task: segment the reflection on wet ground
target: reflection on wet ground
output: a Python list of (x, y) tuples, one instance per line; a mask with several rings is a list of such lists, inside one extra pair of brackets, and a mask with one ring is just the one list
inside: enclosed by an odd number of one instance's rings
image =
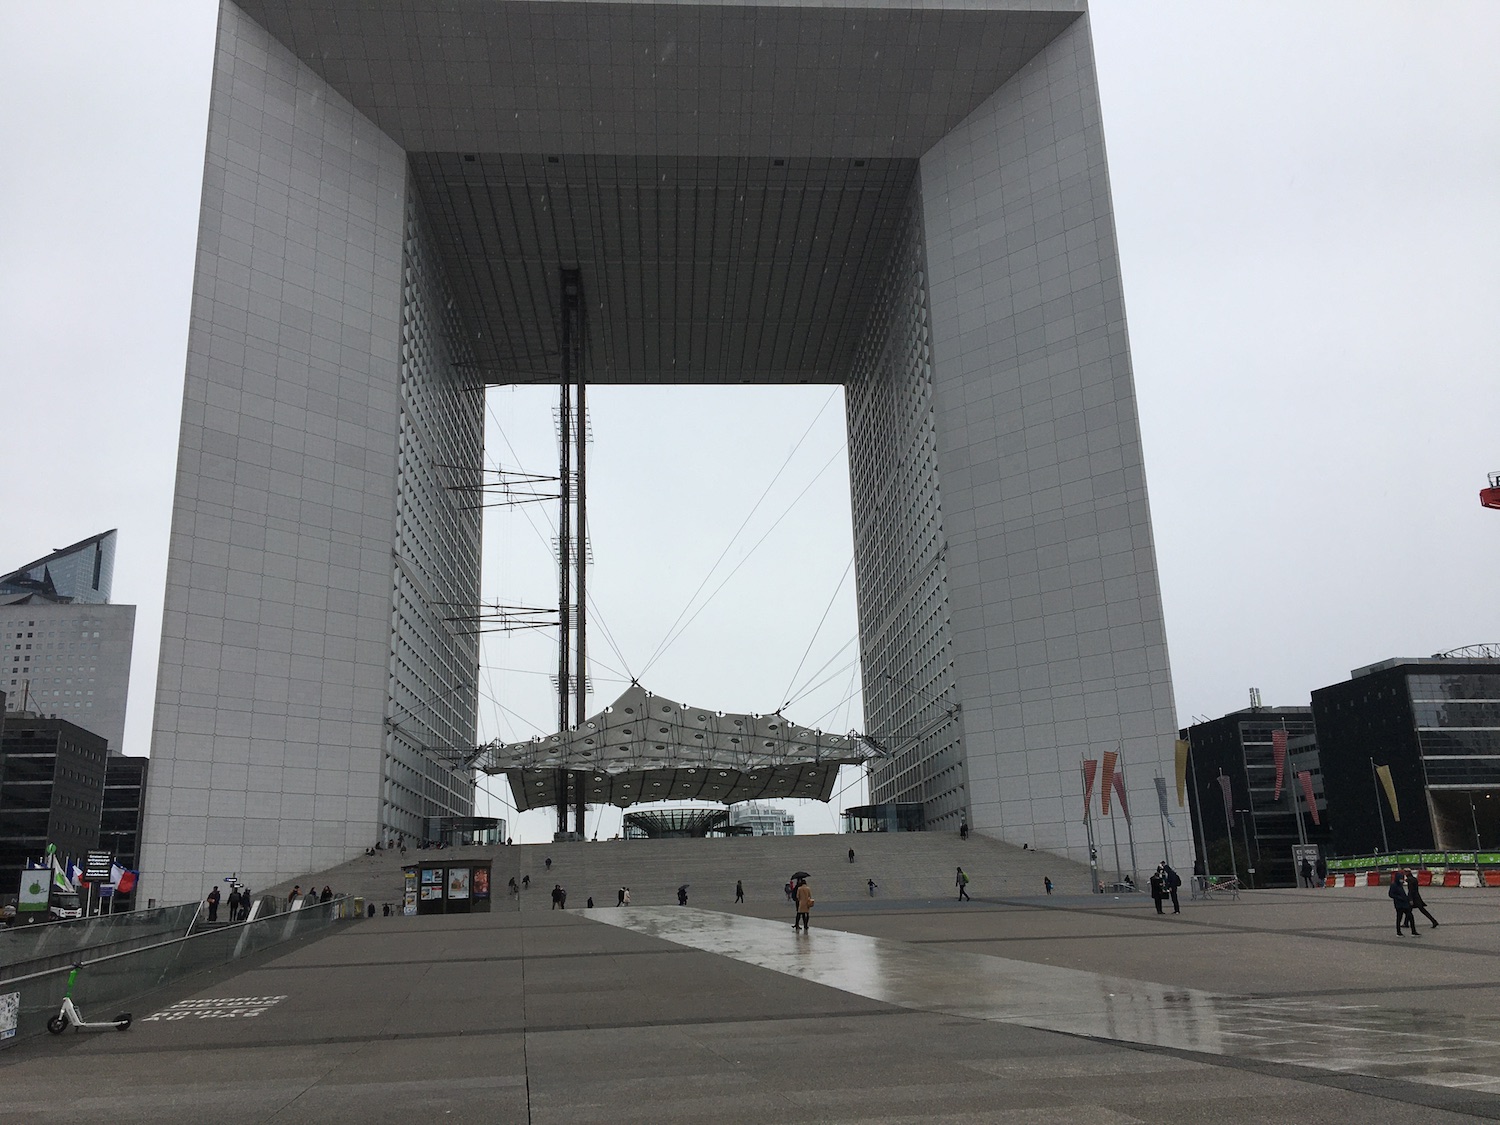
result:
[(799, 936), (786, 923), (694, 909), (643, 907), (590, 913), (592, 919), (902, 1007), (1020, 1025), (1123, 1042), (1202, 1052), (1221, 1056), (1500, 1093), (1500, 1019), (1419, 1012), (1368, 1005), (1342, 1005), (1307, 999), (1250, 999), (986, 955), (931, 948), (901, 941), (826, 929)]

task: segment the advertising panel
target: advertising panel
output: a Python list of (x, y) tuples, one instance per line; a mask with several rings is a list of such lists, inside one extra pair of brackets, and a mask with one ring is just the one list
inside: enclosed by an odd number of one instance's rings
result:
[(420, 887), (420, 897), (422, 901), (426, 901), (441, 900), (443, 896), (443, 887), (441, 883), (438, 884), (425, 884)]
[(473, 899), (478, 900), (490, 898), (490, 871), (488, 867), (473, 869), (471, 881), (471, 894)]
[(28, 868), (23, 870), (17, 906), (18, 912), (44, 912), (48, 909), (50, 890), (53, 874), (49, 866), (41, 868)]
[(448, 872), (448, 899), (453, 900), (468, 900), (470, 893), (470, 869), (466, 867), (450, 868)]
[(412, 916), (416, 914), (418, 897), (417, 871), (413, 870), (404, 872), (403, 916)]

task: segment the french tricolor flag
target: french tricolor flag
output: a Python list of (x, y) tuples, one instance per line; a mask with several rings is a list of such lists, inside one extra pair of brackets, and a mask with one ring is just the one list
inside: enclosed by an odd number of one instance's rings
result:
[(111, 871), (111, 880), (114, 884), (118, 894), (128, 894), (132, 892), (136, 884), (139, 872), (123, 868), (117, 864), (113, 864)]

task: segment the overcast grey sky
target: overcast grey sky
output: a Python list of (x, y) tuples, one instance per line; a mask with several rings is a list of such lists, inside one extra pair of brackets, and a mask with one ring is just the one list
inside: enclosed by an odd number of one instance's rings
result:
[[(1297, 703), (1360, 664), (1500, 638), (1496, 591), (1500, 517), (1476, 503), (1487, 470), (1500, 469), (1500, 386), (1495, 355), (1500, 263), (1500, 5), (1492, 3), (1095, 3), (1092, 15), (1132, 346), (1179, 718), (1242, 707), (1253, 685), (1273, 704)], [(148, 750), (215, 16), (213, 3), (49, 4), (0, 0), (0, 381), (6, 471), (0, 565), (10, 566), (108, 527), (121, 528), (115, 599), (140, 605), (126, 752)], [(854, 622), (847, 489), (843, 478), (841, 400), (826, 388), (594, 392), (593, 590), (621, 654), (595, 636), (597, 706), (622, 685), (603, 677), (641, 668), (802, 433), (814, 427), (717, 573), (724, 577), (810, 481), (808, 492), (642, 678), (653, 691), (726, 710), (769, 710), (784, 702), (797, 665), (839, 674), (788, 709), (793, 718), (837, 730), (861, 722), (848, 662)], [(551, 724), (548, 642), (513, 636), (489, 644), (480, 735), (514, 737)], [(522, 513), (489, 520), (486, 598), (545, 600), (546, 552)], [(489, 455), (516, 464), (497, 435), (503, 429), (528, 469), (552, 459), (550, 400), (531, 391), (494, 391)], [(800, 827), (833, 824), (827, 810), (799, 810)]]

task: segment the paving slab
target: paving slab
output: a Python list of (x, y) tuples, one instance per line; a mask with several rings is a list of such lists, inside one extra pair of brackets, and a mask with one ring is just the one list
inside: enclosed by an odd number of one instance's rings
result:
[[(1156, 919), (1147, 901), (1058, 896), (956, 905), (947, 900), (818, 903), (812, 935), (795, 935), (778, 903), (738, 912), (669, 907), (552, 911), (537, 902), (488, 914), (355, 920), (321, 938), (188, 981), (134, 1004), (138, 1022), (128, 1033), (32, 1038), (0, 1053), (0, 1122), (197, 1122), (226, 1114), (239, 1121), (670, 1122), (1246, 1122), (1446, 1122), (1500, 1117), (1500, 1035), (1486, 1020), (1487, 999), (1450, 1001), (1464, 972), (1496, 981), (1494, 908), (1483, 894), (1436, 903), (1442, 941), (1385, 939), (1379, 898), (1320, 900), (1288, 893)], [(1194, 1017), (1217, 1022), (1184, 1042), (1140, 1029), (1182, 1030)], [(1141, 999), (1115, 1004), (1113, 1024), (1094, 1019), (1110, 992)], [(1412, 991), (1379, 988), (1389, 978)]]

